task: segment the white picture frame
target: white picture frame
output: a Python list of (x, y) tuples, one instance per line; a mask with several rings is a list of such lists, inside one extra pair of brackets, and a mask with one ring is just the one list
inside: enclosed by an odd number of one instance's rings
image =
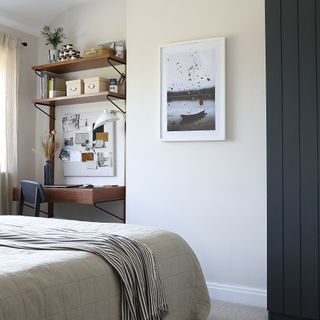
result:
[(161, 72), (161, 119), (160, 124), (161, 128), (160, 137), (162, 141), (192, 141), (225, 140), (225, 38), (213, 38), (207, 39), (176, 43), (160, 46)]

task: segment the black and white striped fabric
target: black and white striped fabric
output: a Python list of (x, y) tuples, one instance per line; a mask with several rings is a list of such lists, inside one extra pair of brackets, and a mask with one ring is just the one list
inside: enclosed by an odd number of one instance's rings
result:
[(46, 250), (77, 250), (84, 251), (96, 254), (111, 265), (117, 272), (121, 280), (121, 311), (123, 320), (163, 320), (168, 314), (168, 307), (166, 299), (159, 275), (157, 271), (153, 254), (145, 245), (138, 242), (119, 235), (103, 234), (98, 234), (86, 232), (80, 234), (73, 230), (66, 229), (34, 230), (23, 227), (7, 225), (2, 225), (0, 231), (0, 246), (4, 246), (21, 249)]

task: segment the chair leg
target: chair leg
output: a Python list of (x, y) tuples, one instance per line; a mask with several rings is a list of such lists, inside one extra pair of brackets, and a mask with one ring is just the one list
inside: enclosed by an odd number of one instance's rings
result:
[(22, 192), (22, 188), (20, 191), (19, 201), (17, 207), (17, 215), (23, 215), (24, 203), (24, 197)]
[(38, 187), (36, 190), (34, 205), (34, 215), (35, 217), (39, 217), (40, 207), (40, 195)]

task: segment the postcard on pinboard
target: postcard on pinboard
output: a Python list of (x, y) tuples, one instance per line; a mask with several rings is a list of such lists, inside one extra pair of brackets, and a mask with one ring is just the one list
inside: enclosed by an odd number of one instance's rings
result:
[(76, 150), (71, 150), (70, 153), (70, 161), (73, 162), (80, 162), (81, 160), (81, 152)]
[(108, 141), (108, 132), (97, 132), (96, 135), (96, 140)]
[(75, 144), (87, 144), (85, 143), (89, 142), (89, 134), (88, 132), (84, 132), (82, 133), (76, 133), (75, 142)]
[(67, 115), (62, 117), (62, 128), (64, 133), (73, 131), (79, 129), (79, 121), (80, 115), (78, 114), (74, 114), (70, 115)]
[(91, 161), (95, 160), (94, 159), (94, 153), (92, 152), (82, 152), (81, 155), (82, 162)]

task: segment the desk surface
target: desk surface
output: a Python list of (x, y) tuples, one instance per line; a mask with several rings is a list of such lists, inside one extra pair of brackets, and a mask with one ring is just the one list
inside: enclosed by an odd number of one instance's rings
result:
[[(70, 203), (85, 204), (92, 205), (96, 203), (120, 200), (125, 200), (125, 186), (119, 186), (115, 187), (100, 187), (88, 189), (74, 188), (44, 188), (46, 199), (49, 203)], [(13, 200), (18, 202), (19, 198), (20, 188), (13, 188)]]

